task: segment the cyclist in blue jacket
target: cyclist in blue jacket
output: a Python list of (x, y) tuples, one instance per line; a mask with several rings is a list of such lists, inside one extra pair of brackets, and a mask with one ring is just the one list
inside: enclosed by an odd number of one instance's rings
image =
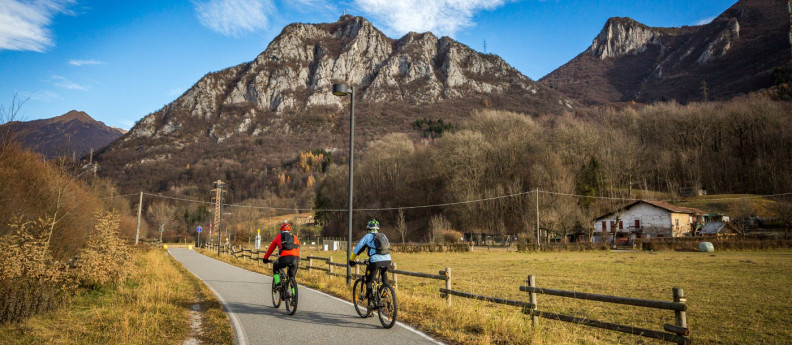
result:
[(371, 299), (372, 281), (377, 271), (381, 271), (382, 282), (388, 284), (387, 271), (391, 265), (391, 257), (389, 253), (389, 243), (388, 245), (388, 254), (377, 254), (377, 248), (375, 244), (375, 237), (378, 233), (380, 223), (374, 219), (368, 222), (366, 229), (370, 231), (358, 242), (349, 258), (349, 264), (354, 267), (356, 265), (355, 258), (368, 247), (369, 264), (368, 262), (368, 274), (366, 280), (367, 297)]

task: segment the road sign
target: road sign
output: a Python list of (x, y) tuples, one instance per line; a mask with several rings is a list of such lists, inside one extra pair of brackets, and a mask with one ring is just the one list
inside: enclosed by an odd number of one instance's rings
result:
[(202, 230), (202, 227), (200, 226), (198, 226), (196, 230), (199, 234)]

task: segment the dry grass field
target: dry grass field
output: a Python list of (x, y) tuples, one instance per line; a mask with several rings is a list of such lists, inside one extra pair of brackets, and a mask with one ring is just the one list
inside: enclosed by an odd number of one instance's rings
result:
[(203, 334), (195, 337), (203, 343), (228, 344), (233, 343), (233, 335), (225, 313), (211, 291), (185, 270), (163, 250), (144, 251), (138, 251), (130, 265), (137, 266), (132, 276), (117, 288), (93, 291), (74, 297), (70, 306), (35, 316), (23, 323), (0, 325), (0, 344), (180, 344), (191, 335), (190, 318), (190, 307), (200, 302), (202, 313), (201, 325)]
[[(392, 254), (400, 270), (436, 273), (445, 267), (451, 267), (453, 289), (480, 294), (528, 301), (527, 294), (518, 290), (528, 274), (533, 274), (539, 287), (640, 298), (671, 301), (673, 286), (683, 287), (688, 298), (688, 322), (694, 344), (779, 344), (792, 343), (792, 312), (792, 250), (711, 252), (605, 252), (519, 253), (514, 251), (482, 249), (467, 253), (452, 253)], [(444, 282), (404, 276), (399, 276), (399, 319), (449, 343), (494, 344), (661, 344), (661, 341), (544, 319), (536, 329), (532, 328), (529, 320), (518, 308), (453, 297), (453, 305), (447, 308), (438, 291)], [(538, 295), (538, 303), (540, 310), (574, 315), (658, 330), (666, 323), (673, 323), (673, 312)], [(303, 284), (349, 299), (350, 293), (342, 278), (332, 278), (318, 271), (311, 273), (301, 269), (298, 280)], [(225, 260), (250, 269), (268, 273), (270, 268), (259, 263), (234, 259), (224, 255)], [(327, 252), (304, 251), (303, 255), (329, 256)], [(332, 253), (335, 262), (343, 262), (344, 253)], [(336, 267), (336, 272), (345, 272), (344, 267)]]

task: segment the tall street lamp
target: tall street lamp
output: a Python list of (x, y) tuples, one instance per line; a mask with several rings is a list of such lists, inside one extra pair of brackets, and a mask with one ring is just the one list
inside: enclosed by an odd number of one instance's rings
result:
[[(345, 96), (349, 95), (351, 99), (350, 116), (349, 147), (349, 157), (348, 161), (349, 176), (348, 209), (348, 222), (347, 251), (346, 255), (347, 261), (351, 254), (352, 228), (353, 192), (353, 167), (354, 145), (354, 108), (355, 104), (354, 87), (343, 84), (333, 84), (332, 93), (337, 96)], [(351, 284), (351, 267), (347, 263), (346, 282), (347, 287)]]

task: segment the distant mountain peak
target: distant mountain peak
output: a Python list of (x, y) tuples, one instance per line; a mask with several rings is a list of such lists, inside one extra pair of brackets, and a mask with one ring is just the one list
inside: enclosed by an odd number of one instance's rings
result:
[(95, 120), (85, 112), (73, 110), (62, 115), (51, 118), (24, 122), (20, 121), (9, 123), (2, 126), (11, 126), (12, 130), (19, 133), (18, 141), (25, 146), (32, 150), (43, 154), (48, 157), (65, 156), (70, 157), (74, 155), (79, 158), (88, 153), (91, 149), (98, 150), (124, 135), (120, 130), (110, 127), (99, 121)]
[[(599, 104), (635, 101), (649, 103), (660, 100), (675, 100), (682, 103), (707, 100), (721, 100), (773, 86), (773, 69), (788, 63), (790, 58), (790, 44), (788, 40), (789, 20), (786, 2), (775, 0), (740, 0), (707, 24), (673, 28), (649, 27), (630, 18), (613, 17), (608, 20), (593, 41), (591, 46), (572, 60), (542, 78), (540, 82), (571, 97), (584, 104)], [(706, 84), (706, 95), (702, 90)]]
[(649, 44), (662, 45), (660, 37), (664, 34), (658, 30), (640, 23), (629, 17), (611, 17), (606, 23), (601, 31), (593, 41), (586, 53), (601, 59), (617, 57), (633, 53), (639, 53), (645, 51)]
[(95, 121), (93, 118), (83, 111), (72, 110), (64, 114), (50, 119), (50, 121), (57, 122), (66, 122), (70, 121), (75, 120), (82, 122), (90, 122)]

